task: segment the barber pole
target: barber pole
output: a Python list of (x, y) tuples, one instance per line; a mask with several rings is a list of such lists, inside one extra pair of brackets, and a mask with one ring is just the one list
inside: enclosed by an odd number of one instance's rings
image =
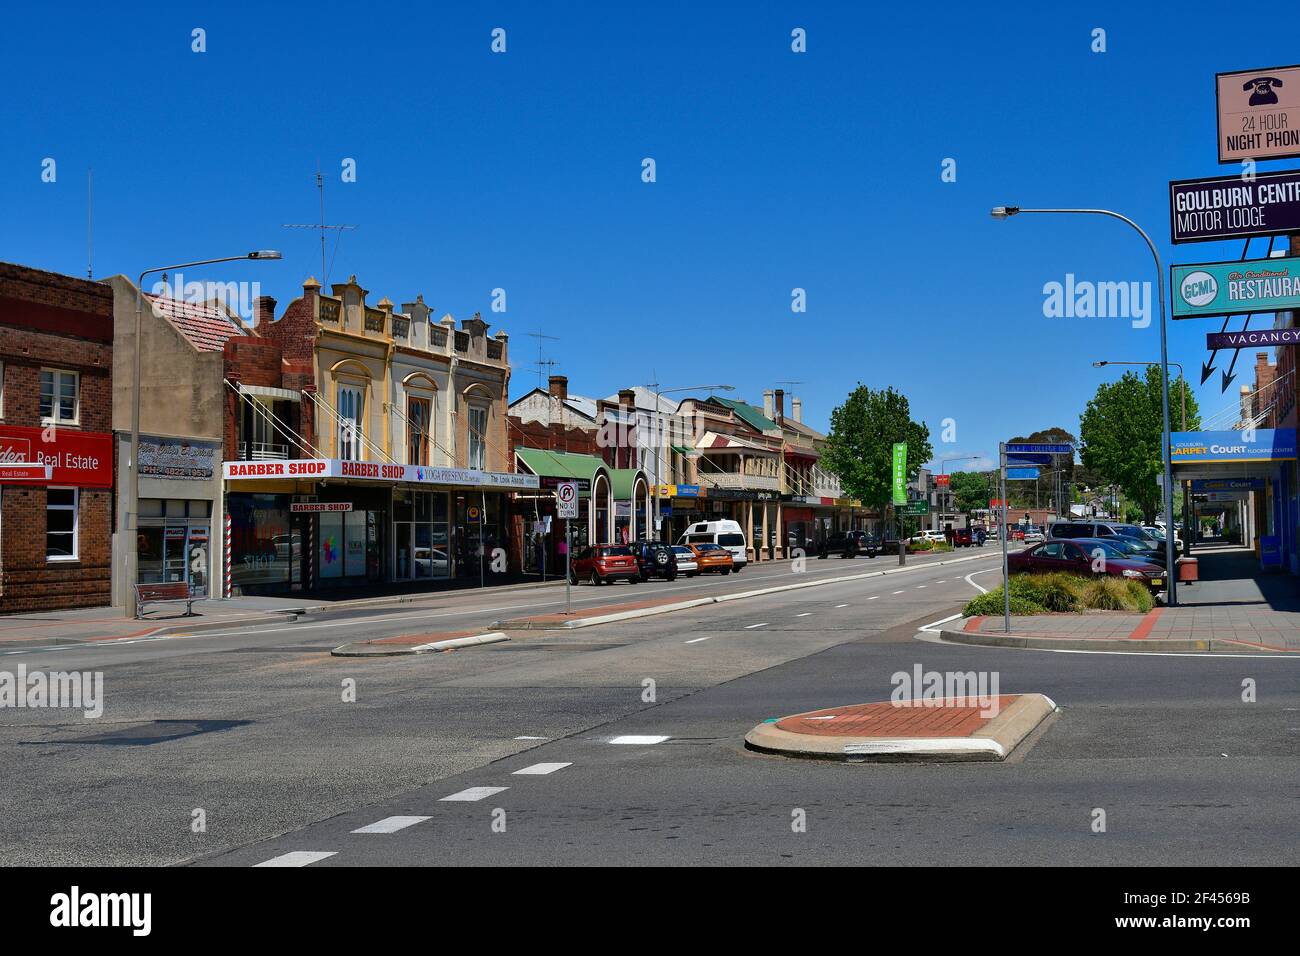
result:
[(223, 565), (224, 575), (224, 583), (223, 596), (227, 599), (231, 598), (233, 593), (232, 584), (232, 520), (231, 515), (227, 513), (224, 520), (224, 561)]
[(309, 515), (306, 520), (307, 536), (307, 585), (309, 590), (314, 590), (316, 584), (315, 577), (315, 564), (314, 560), (315, 552), (314, 535), (316, 523), (314, 516)]

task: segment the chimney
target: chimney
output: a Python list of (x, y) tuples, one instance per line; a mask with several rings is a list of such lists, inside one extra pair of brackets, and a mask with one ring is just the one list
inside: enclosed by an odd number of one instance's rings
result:
[(568, 381), (567, 376), (561, 375), (551, 375), (549, 378), (549, 392), (552, 397), (560, 401), (567, 401), (567, 391)]
[(636, 397), (634, 389), (621, 389), (618, 393), (618, 401), (620, 406), (624, 406), (630, 409), (634, 409), (636, 405)]
[(269, 323), (273, 320), (276, 303), (276, 299), (272, 296), (265, 295), (257, 297), (255, 301), (255, 325), (261, 326), (265, 323)]
[(779, 426), (783, 424), (784, 416), (784, 390), (780, 389), (776, 389), (774, 395), (774, 416), (768, 416)]
[(796, 396), (792, 396), (791, 400), (792, 412), (792, 418), (797, 423), (802, 423), (802, 402), (800, 398)]
[(771, 389), (763, 391), (763, 407), (765, 417), (771, 419), (774, 417), (773, 402), (773, 393)]

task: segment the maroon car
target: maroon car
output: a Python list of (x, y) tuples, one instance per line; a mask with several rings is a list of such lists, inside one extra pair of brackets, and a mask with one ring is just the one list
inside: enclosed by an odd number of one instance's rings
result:
[(571, 561), (570, 580), (575, 584), (584, 579), (596, 586), (617, 579), (625, 579), (632, 583), (640, 583), (641, 573), (636, 557), (627, 545), (602, 544), (582, 549)]
[(1154, 592), (1164, 590), (1166, 585), (1164, 569), (1158, 565), (1136, 559), (1123, 549), (1101, 539), (1051, 539), (1026, 550), (1008, 555), (1007, 559), (1009, 572), (1047, 573), (1057, 571), (1088, 575), (1107, 575), (1138, 581)]

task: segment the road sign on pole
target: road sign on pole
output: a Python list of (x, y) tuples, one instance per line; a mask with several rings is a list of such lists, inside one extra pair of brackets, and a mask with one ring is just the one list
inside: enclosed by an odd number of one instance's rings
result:
[(558, 484), (557, 489), (557, 517), (566, 520), (574, 520), (578, 518), (578, 484), (571, 481)]
[(1069, 454), (1073, 452), (1073, 446), (1067, 443), (1003, 443), (1003, 455), (1013, 455), (1021, 453)]
[(1008, 527), (1007, 518), (1006, 467), (1008, 444), (1002, 442), (1000, 450), (1000, 468), (1001, 486), (999, 516), (1000, 523), (999, 532), (1002, 554), (1002, 563), (1004, 598), (1004, 629), (1006, 633), (1010, 634), (1010, 611), (1008, 557), (1007, 549)]
[(1008, 480), (1030, 480), (1037, 479), (1041, 473), (1037, 467), (1007, 467), (1005, 470), (1005, 478)]

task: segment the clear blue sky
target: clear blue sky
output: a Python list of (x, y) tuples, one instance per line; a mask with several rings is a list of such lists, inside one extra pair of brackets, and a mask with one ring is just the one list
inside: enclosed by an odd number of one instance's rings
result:
[[(1167, 262), (1236, 258), (1241, 242), (1168, 247), (1167, 179), (1237, 173), (1216, 163), (1213, 72), (1294, 63), (1300, 14), (1284, 6), (1249, 13), (1217, 3), (1090, 4), (1081, 12), (1013, 2), (979, 14), (951, 4), (803, 3), (510, 3), (442, 5), (320, 2), (294, 9), (282, 4), (10, 5), (0, 63), (7, 126), (0, 147), (0, 259), (83, 276), (86, 270), (86, 167), (95, 168), (95, 277), (256, 248), (282, 248), (286, 260), (210, 274), (215, 279), (256, 279), (284, 305), (320, 267), (317, 233), (281, 228), (281, 223), (317, 221), (316, 162), (327, 172), (327, 220), (361, 226), (343, 236), (331, 281), (356, 273), (373, 298), (414, 299), (462, 319), (476, 311), (511, 334), (515, 396), (536, 384), (534, 330), (561, 337), (547, 348), (575, 392), (601, 396), (628, 384), (730, 382), (751, 402), (782, 380), (800, 380), (806, 421), (818, 428), (855, 382), (900, 388), (933, 431), (936, 457), (995, 452), (997, 440), (1053, 424), (1077, 431), (1078, 414), (1098, 383), (1118, 373), (1092, 369), (1092, 360), (1158, 358), (1158, 323), (1137, 331), (1124, 319), (1044, 318), (1042, 285), (1071, 273), (1094, 282), (1154, 279), (1142, 241), (1119, 223), (1070, 217), (991, 221), (990, 205), (1104, 205), (1130, 214), (1158, 239)], [(1217, 319), (1173, 323), (1170, 354), (1198, 381), (1205, 332)], [(1206, 413), (1226, 405), (1254, 359), (1243, 352), (1230, 394), (1220, 397), (1217, 373), (1197, 395)], [(492, 28), (507, 30), (507, 54), (489, 52)], [(790, 312), (791, 288), (807, 289), (807, 313)], [(508, 313), (489, 313), (494, 287), (507, 290)], [(790, 51), (792, 28), (807, 29), (808, 53)], [(357, 160), (357, 183), (340, 183), (342, 158)], [(641, 183), (642, 157), (656, 159), (658, 182)], [(1107, 30), (1107, 53), (1090, 52), (1092, 28)], [(57, 159), (57, 183), (40, 182), (44, 157)], [(207, 53), (191, 53), (192, 28), (206, 29)], [(957, 442), (938, 440), (944, 417), (957, 420)], [(957, 182), (941, 182), (941, 161), (957, 160)]]

